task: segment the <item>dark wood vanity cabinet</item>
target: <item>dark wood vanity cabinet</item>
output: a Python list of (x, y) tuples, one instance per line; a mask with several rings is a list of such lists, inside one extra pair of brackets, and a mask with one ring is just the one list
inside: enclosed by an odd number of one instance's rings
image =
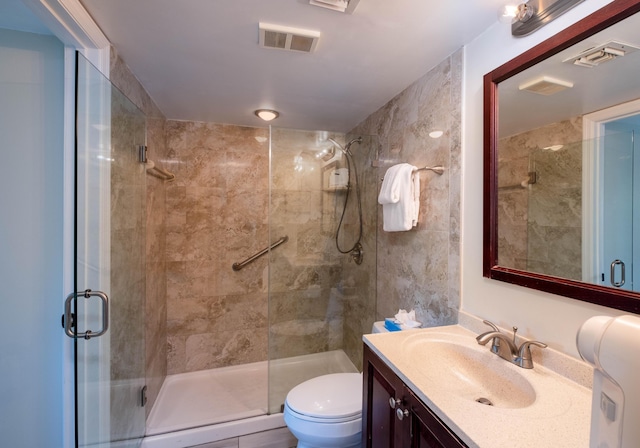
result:
[(402, 381), (366, 344), (364, 350), (363, 379), (363, 448), (452, 448), (467, 447), (433, 413)]

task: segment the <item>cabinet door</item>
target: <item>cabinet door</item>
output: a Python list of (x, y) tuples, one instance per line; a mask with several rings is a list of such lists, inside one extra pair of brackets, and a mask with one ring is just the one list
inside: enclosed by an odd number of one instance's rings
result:
[(406, 400), (406, 406), (410, 409), (411, 415), (411, 428), (408, 440), (406, 438), (403, 446), (414, 448), (453, 448), (466, 447), (440, 420), (430, 409), (423, 404), (421, 400), (414, 395), (405, 385), (404, 395)]
[(364, 350), (363, 379), (363, 448), (380, 448), (403, 447), (403, 431), (409, 433), (409, 419), (397, 420), (396, 415), (396, 410), (390, 406), (390, 399), (399, 399), (403, 402), (403, 384), (395, 374), (365, 345)]

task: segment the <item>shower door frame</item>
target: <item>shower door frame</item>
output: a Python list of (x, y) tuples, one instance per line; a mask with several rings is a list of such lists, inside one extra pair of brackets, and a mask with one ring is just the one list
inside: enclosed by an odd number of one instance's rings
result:
[(602, 180), (604, 159), (602, 151), (605, 124), (631, 116), (640, 114), (640, 99), (631, 101), (588, 114), (583, 116), (583, 138), (582, 205), (582, 242), (582, 265), (583, 281), (596, 284), (602, 284), (599, 277), (601, 271), (603, 252), (603, 238), (604, 226), (602, 220), (603, 198), (603, 186)]

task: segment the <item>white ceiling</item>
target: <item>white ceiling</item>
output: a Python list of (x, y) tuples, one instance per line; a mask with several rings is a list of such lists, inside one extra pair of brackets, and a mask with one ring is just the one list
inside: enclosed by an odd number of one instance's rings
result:
[[(352, 16), (309, 5), (306, 0), (81, 0), (167, 118), (255, 126), (265, 125), (252, 114), (257, 108), (274, 108), (282, 113), (275, 125), (288, 128), (348, 131), (425, 73), (497, 21), (497, 12), (502, 0), (458, 0), (436, 1), (414, 0), (361, 0)], [(261, 49), (258, 45), (258, 25), (259, 21), (319, 31), (321, 35), (316, 52), (307, 54)]]

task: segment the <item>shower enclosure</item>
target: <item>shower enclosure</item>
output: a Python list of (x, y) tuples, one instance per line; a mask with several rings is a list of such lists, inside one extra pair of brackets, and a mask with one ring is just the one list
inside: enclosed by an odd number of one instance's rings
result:
[[(76, 335), (78, 446), (190, 446), (284, 426), (281, 411), (287, 391), (304, 380), (326, 373), (359, 371), (361, 364), (362, 334), (369, 331), (375, 316), (376, 204), (378, 176), (371, 164), (377, 150), (377, 138), (366, 136), (351, 148), (353, 170), (357, 169), (363, 217), (357, 212), (355, 171), (350, 175), (344, 153), (332, 146), (343, 145), (359, 136), (313, 131), (253, 128), (207, 123), (165, 121), (162, 128), (167, 151), (156, 163), (176, 175), (172, 182), (151, 178), (139, 157), (139, 146), (147, 143), (149, 119), (80, 55), (78, 59), (76, 293), (71, 295), (66, 319)], [(362, 225), (362, 264), (336, 250), (336, 239), (341, 247), (352, 247)], [(150, 266), (166, 268), (166, 289), (149, 282)], [(150, 217), (149, 209), (166, 196), (162, 227)], [(165, 339), (166, 353), (148, 340)], [(158, 355), (166, 365), (166, 375), (156, 367)], [(232, 265), (251, 259), (236, 271)], [(342, 217), (342, 229), (336, 238), (338, 223)], [(263, 257), (252, 257), (267, 248)]]
[[(336, 231), (348, 191), (356, 185), (330, 179), (338, 173), (343, 173), (347, 163), (340, 150), (328, 157), (325, 151), (331, 146), (330, 137), (342, 141), (352, 136), (313, 131), (247, 128), (203, 123), (169, 122), (167, 136), (177, 180), (167, 187), (168, 313), (169, 375), (147, 422), (146, 446), (171, 446), (161, 444), (178, 436), (194, 445), (284, 425), (280, 413), (287, 393), (295, 385), (318, 375), (339, 372), (356, 372), (361, 367), (361, 336), (371, 328), (375, 313), (375, 242), (377, 182), (370, 164), (378, 144), (373, 137), (364, 137), (362, 144), (352, 149), (359, 168), (363, 208), (367, 210), (363, 227), (364, 263), (357, 265), (336, 250)], [(359, 219), (353, 194), (343, 219), (342, 240), (357, 238)], [(203, 434), (209, 428), (217, 434), (215, 440)]]

